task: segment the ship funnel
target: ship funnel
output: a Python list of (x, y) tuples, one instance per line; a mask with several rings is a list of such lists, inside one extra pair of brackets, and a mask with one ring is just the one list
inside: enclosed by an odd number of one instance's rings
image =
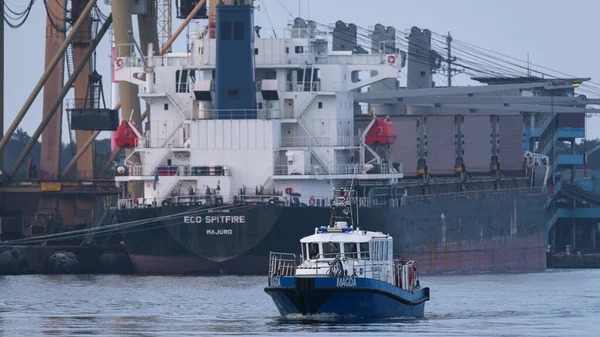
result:
[(241, 1), (237, 0), (231, 5), (217, 4), (216, 33), (215, 106), (216, 110), (216, 119), (256, 119), (255, 100), (255, 68), (253, 43), (254, 39), (253, 8), (249, 1)]

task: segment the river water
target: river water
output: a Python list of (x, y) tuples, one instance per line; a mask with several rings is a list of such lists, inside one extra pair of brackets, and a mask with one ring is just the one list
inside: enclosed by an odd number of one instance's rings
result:
[(552, 270), (541, 273), (505, 275), (484, 275), (421, 277), (421, 284), (431, 287), (431, 301), (426, 304), (426, 317), (421, 319), (398, 319), (374, 321), (361, 321), (331, 317), (303, 317), (280, 318), (269, 296), (264, 293), (265, 277), (222, 277), (96, 276), (0, 276), (0, 336), (216, 336), (220, 335), (283, 336), (325, 335), (368, 336), (600, 336), (600, 270)]

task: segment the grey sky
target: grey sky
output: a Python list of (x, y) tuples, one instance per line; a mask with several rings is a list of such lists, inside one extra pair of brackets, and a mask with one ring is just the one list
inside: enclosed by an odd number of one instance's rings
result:
[[(413, 26), (425, 28), (444, 35), (449, 31), (455, 39), (525, 60), (529, 51), (530, 62), (579, 77), (590, 77), (600, 83), (600, 71), (597, 67), (597, 51), (593, 44), (598, 30), (597, 19), (600, 3), (596, 0), (582, 0), (571, 6), (560, 0), (453, 0), (422, 0), (418, 1), (390, 0), (301, 0), (302, 17), (311, 19), (323, 24), (329, 24), (339, 20), (367, 28), (379, 23), (403, 31)], [(25, 26), (18, 29), (12, 29), (5, 25), (5, 129), (9, 126), (43, 72), (44, 61), (45, 11), (42, 1), (37, 1)], [(299, 0), (261, 0), (256, 2), (260, 7), (255, 16), (255, 24), (263, 27), (262, 36), (270, 36), (272, 30), (267, 15), (267, 11), (277, 32), (292, 19), (288, 11), (297, 17), (299, 9)], [(107, 36), (98, 48), (98, 70), (103, 76), (108, 106), (110, 102), (110, 51)], [(20, 126), (31, 134), (41, 119), (41, 93)], [(587, 138), (600, 137), (600, 117), (588, 118)], [(22, 9), (29, 1), (24, 0), (5, 0), (13, 9)], [(174, 45), (174, 51), (183, 51), (185, 47), (185, 32)], [(467, 77), (458, 76), (453, 85), (465, 85), (470, 83)], [(63, 141), (68, 141), (66, 121), (63, 125)], [(102, 1), (98, 1), (102, 10), (107, 14), (110, 10)], [(204, 24), (192, 23), (191, 30)], [(174, 20), (174, 29), (180, 24), (180, 20)], [(435, 82), (445, 85), (439, 76)]]

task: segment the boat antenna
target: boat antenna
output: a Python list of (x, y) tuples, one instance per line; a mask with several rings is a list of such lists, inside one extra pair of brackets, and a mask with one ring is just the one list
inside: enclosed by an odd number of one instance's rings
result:
[(356, 175), (357, 165), (358, 164), (354, 164), (352, 180), (351, 181), (349, 192), (349, 196), (348, 197), (350, 209), (350, 213), (352, 220), (352, 229), (354, 230), (359, 227), (358, 226), (358, 219), (359, 221), (358, 212), (358, 206), (357, 204), (356, 219), (356, 227), (355, 225), (352, 207), (352, 201), (353, 183)]

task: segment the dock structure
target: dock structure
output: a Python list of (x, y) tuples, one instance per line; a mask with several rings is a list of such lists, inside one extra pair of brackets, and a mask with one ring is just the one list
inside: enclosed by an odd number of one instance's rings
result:
[[(142, 117), (138, 94), (138, 86), (127, 82), (118, 82), (118, 91), (112, 94), (120, 96), (120, 102), (111, 106), (106, 106), (101, 74), (96, 71), (96, 47), (110, 30), (115, 57), (128, 57), (140, 51), (131, 48), (132, 44), (154, 47), (154, 53), (158, 55), (161, 48), (168, 49), (173, 42), (171, 31), (171, 1), (156, 0), (128, 1), (109, 1), (113, 13), (104, 14), (98, 6), (99, 0), (58, 0), (49, 2), (46, 6), (47, 15), (44, 72), (16, 117), (4, 133), (4, 108), (0, 103), (0, 155), (5, 152), (6, 146), (35, 100), (43, 90), (42, 121), (15, 163), (4, 163), (0, 157), (0, 204), (0, 241), (42, 236), (84, 227), (100, 226), (106, 219), (111, 202), (123, 190), (115, 184), (113, 162), (122, 149), (116, 148), (111, 159), (102, 167), (97, 167), (94, 140), (103, 131), (113, 131), (117, 129), (119, 119), (132, 120), (141, 125), (144, 119), (149, 117), (148, 110)], [(66, 112), (69, 137), (73, 158), (67, 165), (61, 163), (63, 108)], [(199, 6), (197, 1), (177, 1), (187, 15), (195, 7), (207, 8), (204, 1)], [(42, 137), (40, 163), (31, 159), (31, 150)], [(137, 15), (139, 39), (132, 34), (132, 15)], [(4, 48), (4, 24), (0, 29), (0, 47)], [(159, 45), (159, 28), (166, 30), (160, 35), (168, 40)], [(131, 184), (128, 192), (133, 196), (137, 194), (135, 184)], [(65, 101), (65, 96), (72, 91), (75, 99)], [(0, 66), (0, 84), (4, 77), (4, 68)], [(4, 102), (4, 91), (2, 86), (0, 102)], [(179, 35), (189, 20), (174, 35)], [(3, 244), (0, 251), (11, 249)], [(0, 7), (5, 18), (5, 5)], [(0, 60), (5, 59), (2, 51)], [(54, 250), (48, 247), (45, 252)], [(117, 115), (120, 108), (121, 118)]]

